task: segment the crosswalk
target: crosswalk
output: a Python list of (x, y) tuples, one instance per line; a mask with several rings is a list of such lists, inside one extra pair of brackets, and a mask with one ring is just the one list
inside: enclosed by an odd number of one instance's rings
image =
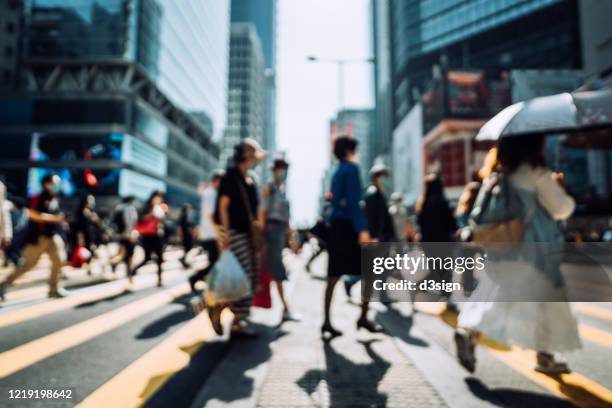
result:
[[(558, 396), (568, 400), (578, 407), (609, 407), (612, 403), (612, 385), (609, 381), (604, 385), (589, 378), (588, 374), (574, 371), (570, 373), (552, 376), (536, 372), (533, 368), (535, 357), (535, 352), (521, 349), (515, 346), (509, 347), (497, 344), (489, 339), (481, 337), (478, 342), (498, 359), (522, 375)], [(584, 323), (579, 324), (579, 332), (582, 340), (602, 346), (608, 351), (607, 356), (602, 356), (601, 363), (608, 370), (612, 360), (612, 321), (610, 314), (610, 304), (604, 303), (579, 303), (573, 305), (575, 311), (579, 313), (579, 318), (587, 316), (601, 319), (601, 323), (608, 326), (608, 330), (603, 330)], [(418, 303), (414, 306), (420, 311), (439, 317), (445, 323), (454, 329), (457, 325), (457, 313), (446, 309), (444, 304), (430, 302), (428, 303)]]
[[(51, 363), (58, 356), (74, 353), (90, 343), (179, 303), (188, 309), (190, 297), (190, 288), (186, 281), (189, 272), (173, 264), (174, 257), (167, 263), (164, 275), (165, 287), (156, 288), (156, 277), (153, 265), (145, 267), (130, 286), (122, 275), (87, 276), (77, 270), (68, 269), (66, 285), (78, 282), (79, 288), (72, 291), (71, 296), (60, 299), (45, 299), (46, 290), (44, 265), (22, 280), (8, 293), (7, 300), (0, 310), (0, 342), (12, 336), (34, 332), (47, 320), (66, 318), (62, 326), (13, 346), (0, 348), (0, 382), (29, 384), (30, 388), (41, 388), (45, 385), (29, 381), (26, 377), (38, 366), (46, 363), (45, 370), (51, 365), (60, 388), (63, 367), (61, 358), (54, 367)], [(171, 328), (160, 332), (159, 339), (148, 340), (147, 347), (143, 352), (134, 352), (134, 359), (123, 358), (113, 367), (113, 355), (91, 356), (90, 360), (95, 358), (108, 359), (104, 364), (112, 366), (98, 376), (90, 367), (78, 368), (92, 385), (81, 393), (75, 392), (79, 398), (72, 402), (81, 407), (120, 406), (141, 406), (151, 399), (178, 373), (189, 368), (195, 355), (206, 345), (227, 340), (214, 335), (205, 312), (191, 318), (177, 319), (178, 323), (166, 325)], [(516, 372), (553, 394), (578, 406), (612, 406), (612, 376), (595, 379), (590, 378), (589, 372), (576, 372), (555, 377), (543, 375), (532, 370), (533, 352), (514, 348), (508, 349), (488, 342), (485, 338), (481, 344), (499, 360)], [(573, 305), (581, 317), (580, 332), (583, 340), (604, 350), (599, 360), (608, 370), (612, 359), (612, 308), (610, 304), (583, 303)], [(444, 312), (441, 305), (434, 303), (423, 303), (416, 306), (423, 312), (435, 316), (451, 327), (456, 324), (456, 316)], [(76, 318), (76, 309), (106, 301), (97, 314), (81, 319)], [(226, 326), (232, 317), (228, 310), (222, 317)], [(203, 266), (206, 262), (199, 258), (197, 266)], [(124, 341), (140, 341), (132, 338)]]

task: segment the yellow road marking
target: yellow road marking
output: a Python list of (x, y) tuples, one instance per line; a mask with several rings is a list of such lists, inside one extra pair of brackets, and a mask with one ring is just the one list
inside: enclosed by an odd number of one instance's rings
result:
[(590, 326), (583, 324), (579, 324), (579, 330), (580, 336), (590, 341), (606, 347), (612, 348), (612, 334), (603, 330)]
[(549, 375), (537, 372), (533, 369), (533, 365), (536, 361), (535, 352), (520, 349), (513, 347), (510, 351), (490, 350), (496, 357), (519, 373), (543, 387), (551, 391), (558, 396), (569, 400), (578, 407), (609, 407), (612, 402), (612, 391), (601, 385), (580, 374), (573, 372), (567, 374)]
[[(205, 343), (216, 336), (211, 326), (207, 313), (201, 313), (176, 332), (139, 358), (108, 381), (82, 401), (77, 407), (82, 408), (107, 406), (138, 407), (142, 405), (158, 391), (171, 377), (189, 364), (191, 358)], [(222, 317), (225, 324), (232, 319), (232, 314), (226, 308)]]
[[(65, 298), (51, 300), (28, 307), (9, 312), (4, 314), (0, 314), (0, 328), (19, 323), (67, 309), (113, 296), (121, 293), (128, 289), (127, 280), (122, 280), (99, 289), (93, 293), (87, 293), (79, 295), (71, 295)], [(157, 277), (151, 274), (145, 275), (137, 275), (134, 279), (134, 284), (131, 288), (132, 291), (137, 291), (151, 287), (157, 283)], [(164, 274), (166, 279), (171, 278), (180, 273), (177, 271), (169, 271)]]
[[(579, 407), (609, 407), (612, 403), (612, 391), (585, 376), (574, 372), (560, 375), (548, 375), (535, 371), (533, 367), (535, 361), (535, 352), (521, 349), (517, 347), (508, 347), (498, 344), (482, 335), (478, 339), (479, 343), (487, 347), (493, 355), (521, 374), (557, 395), (567, 399)], [(580, 335), (592, 341), (602, 342), (609, 338), (610, 334), (584, 325), (579, 325)], [(444, 310), (440, 312), (430, 314), (437, 314), (445, 323), (454, 328), (457, 326), (457, 313)], [(609, 348), (612, 343), (608, 343)]]
[(575, 309), (580, 313), (601, 319), (606, 320), (612, 320), (612, 309), (597, 306), (591, 303), (579, 303), (574, 305)]
[(0, 354), (0, 378), (4, 378), (20, 370), (54, 355), (85, 342), (97, 336), (120, 326), (152, 310), (171, 302), (174, 298), (190, 292), (188, 284), (184, 283), (134, 302), (98, 316), (32, 341)]

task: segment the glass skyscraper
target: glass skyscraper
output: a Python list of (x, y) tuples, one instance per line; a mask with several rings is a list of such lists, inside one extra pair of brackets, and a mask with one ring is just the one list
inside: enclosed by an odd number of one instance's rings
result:
[(266, 148), (271, 151), (276, 150), (276, 135), (275, 131), (276, 113), (276, 38), (277, 32), (276, 28), (277, 0), (231, 0), (231, 19), (232, 23), (252, 23), (255, 28), (261, 44), (264, 59), (265, 75), (265, 136), (263, 142)]
[(0, 99), (0, 140), (12, 146), (0, 154), (2, 169), (17, 194), (34, 194), (42, 175), (52, 170), (64, 178), (63, 192), (70, 198), (91, 192), (101, 197), (101, 204), (118, 196), (135, 195), (142, 199), (152, 190), (166, 191), (171, 203), (191, 202), (198, 206), (198, 185), (218, 166), (219, 148), (213, 141), (214, 136), (220, 139), (226, 120), (229, 31), (229, 0), (186, 0), (179, 3), (169, 0), (27, 0), (25, 4), (22, 57), (23, 75), (14, 95)]
[[(392, 0), (388, 12), (388, 31), (390, 40), (394, 122), (395, 127), (414, 104), (414, 97), (427, 89), (432, 76), (432, 66), (439, 64), (454, 69), (581, 69), (582, 63), (577, 0)], [(375, 42), (381, 43), (380, 39), (374, 38)]]

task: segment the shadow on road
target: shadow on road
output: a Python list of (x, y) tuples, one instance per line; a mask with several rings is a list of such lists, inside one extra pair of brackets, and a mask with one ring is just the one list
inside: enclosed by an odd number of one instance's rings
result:
[(499, 388), (495, 389), (490, 389), (478, 379), (472, 377), (464, 379), (469, 389), (474, 395), (480, 399), (491, 403), (495, 405), (510, 408), (545, 407), (553, 407), (566, 408), (575, 407), (571, 403), (567, 401), (554, 396), (512, 389)]
[(376, 319), (386, 328), (387, 334), (399, 338), (409, 344), (421, 347), (429, 347), (428, 343), (420, 338), (412, 336), (410, 332), (413, 325), (414, 321), (412, 316), (406, 316), (391, 307), (386, 307), (384, 311), (377, 311)]
[(373, 350), (372, 343), (380, 340), (372, 339), (367, 341), (360, 341), (364, 347), (366, 352), (372, 361), (364, 364), (351, 361), (333, 347), (332, 341), (323, 343), (326, 364), (327, 370), (317, 369), (309, 370), (297, 381), (298, 385), (316, 401), (313, 397), (322, 382), (326, 384), (329, 395), (329, 403), (331, 407), (344, 406), (361, 406), (367, 401), (368, 406), (386, 406), (387, 400), (387, 395), (379, 392), (378, 387), (389, 368), (392, 365)]
[(120, 293), (110, 296), (98, 299), (88, 302), (83, 303), (76, 306), (76, 309), (87, 308), (103, 303), (112, 302), (118, 299), (131, 294), (133, 293), (127, 289)]

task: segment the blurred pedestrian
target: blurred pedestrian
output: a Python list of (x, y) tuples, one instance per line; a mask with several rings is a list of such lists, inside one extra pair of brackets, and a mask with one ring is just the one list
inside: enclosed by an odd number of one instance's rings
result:
[(145, 254), (144, 258), (133, 270), (133, 275), (135, 275), (138, 269), (143, 266), (152, 259), (153, 255), (155, 255), (157, 267), (158, 281), (157, 283), (158, 287), (162, 287), (162, 274), (163, 254), (165, 243), (165, 234), (163, 221), (166, 217), (167, 207), (163, 200), (164, 198), (163, 192), (159, 191), (154, 191), (146, 203), (143, 209), (141, 218), (137, 224), (137, 229), (141, 238), (140, 242), (144, 250)]
[(12, 204), (7, 198), (6, 187), (4, 183), (0, 180), (0, 249), (5, 253), (5, 257), (8, 258), (6, 251), (9, 247), (13, 237), (13, 229), (12, 220), (10, 214)]
[(187, 259), (188, 254), (194, 246), (194, 223), (192, 219), (192, 208), (191, 204), (187, 203), (183, 205), (179, 219), (179, 229), (181, 237), (181, 241), (183, 248), (183, 255), (180, 260), (180, 261), (184, 268), (188, 268), (189, 266)]
[(218, 259), (219, 255), (219, 245), (216, 238), (216, 228), (214, 217), (215, 210), (220, 182), (225, 173), (223, 170), (216, 170), (213, 174), (209, 184), (203, 191), (202, 196), (200, 214), (200, 222), (198, 230), (198, 245), (207, 252), (207, 266), (199, 270), (189, 278), (189, 281), (192, 292), (196, 291), (195, 285), (199, 281), (203, 280)]
[(27, 235), (27, 242), (23, 254), (24, 261), (22, 265), (14, 270), (0, 286), (0, 299), (3, 299), (6, 288), (22, 275), (30, 270), (36, 265), (43, 254), (47, 254), (51, 262), (49, 285), (49, 297), (54, 298), (63, 297), (67, 295), (66, 291), (58, 287), (61, 269), (66, 257), (64, 241), (61, 237), (61, 229), (65, 218), (60, 209), (58, 194), (61, 180), (58, 175), (48, 174), (42, 178), (42, 192), (33, 198), (28, 213), (29, 221)]
[[(329, 256), (327, 286), (325, 291), (324, 320), (321, 330), (323, 336), (335, 337), (343, 334), (331, 325), (330, 312), (334, 288), (339, 279), (344, 275), (361, 275), (361, 252), (360, 245), (372, 242), (363, 210), (360, 205), (362, 198), (362, 187), (359, 175), (359, 169), (356, 163), (357, 140), (345, 135), (338, 137), (335, 142), (333, 152), (339, 162), (333, 172), (331, 182), (331, 194), (332, 192), (330, 223), (330, 236), (328, 244)], [(370, 294), (367, 288), (363, 293), (360, 317), (357, 322), (357, 328), (363, 328), (371, 332), (377, 332), (382, 329), (373, 322), (369, 320), (367, 316)]]
[(113, 219), (115, 230), (119, 237), (119, 251), (110, 261), (113, 272), (119, 263), (125, 263), (126, 267), (126, 275), (131, 283), (133, 274), (132, 267), (132, 263), (135, 246), (138, 240), (139, 235), (135, 228), (138, 218), (138, 212), (135, 203), (136, 200), (134, 196), (127, 196), (115, 207)]
[[(222, 250), (231, 250), (238, 260), (251, 282), (251, 295), (228, 305), (234, 314), (234, 320), (231, 327), (232, 334), (242, 336), (253, 336), (257, 334), (247, 324), (246, 319), (249, 314), (258, 277), (257, 258), (263, 236), (261, 227), (256, 218), (259, 203), (257, 187), (252, 177), (248, 175), (249, 170), (265, 158), (267, 154), (256, 140), (250, 138), (246, 138), (234, 147), (233, 163), (227, 170), (220, 182), (215, 216), (219, 229), (219, 243)], [(220, 314), (227, 305), (215, 305), (207, 309), (214, 329), (218, 334), (222, 334), (222, 327), (220, 323)]]
[[(461, 252), (461, 256), (474, 259), (483, 250), (476, 246), (467, 244), (471, 241), (471, 226), (469, 222), (469, 218), (481, 186), (480, 182), (473, 181), (466, 185), (462, 194), (459, 199), (455, 212), (457, 223), (459, 229), (457, 235), (458, 240), (463, 243), (459, 248)], [(461, 278), (463, 291), (466, 296), (470, 296), (476, 284), (473, 267), (466, 267), (464, 272), (461, 274)]]
[(273, 180), (262, 189), (262, 200), (259, 213), (261, 222), (264, 227), (264, 237), (266, 241), (266, 246), (263, 253), (263, 268), (265, 272), (270, 273), (275, 284), (283, 307), (282, 321), (296, 321), (300, 318), (291, 313), (285, 295), (282, 283), (287, 280), (287, 274), (282, 257), (282, 252), (287, 244), (291, 233), (289, 224), (290, 216), (290, 204), (286, 194), (286, 181), (289, 164), (283, 157), (279, 157), (274, 160), (272, 167)]
[(399, 192), (394, 192), (391, 196), (391, 204), (389, 207), (389, 213), (392, 220), (396, 238), (400, 243), (414, 242), (415, 238), (415, 229), (413, 223), (411, 222), (408, 210), (403, 204), (403, 195)]
[[(425, 177), (425, 184), (423, 193), (417, 202), (417, 220), (420, 230), (422, 246), (426, 257), (431, 258), (444, 257), (449, 255), (448, 247), (440, 243), (453, 242), (457, 228), (456, 220), (450, 207), (449, 203), (444, 194), (444, 187), (441, 179), (436, 174), (431, 174)], [(433, 279), (438, 282), (444, 281), (448, 282), (452, 282), (452, 275), (453, 271), (434, 261), (433, 266), (425, 280)], [(447, 300), (447, 308), (455, 308), (450, 302), (450, 292), (442, 292), (441, 296)], [(421, 285), (417, 283), (417, 288)]]
[[(489, 302), (467, 302), (460, 315), (455, 338), (458, 357), (462, 365), (472, 372), (475, 367), (475, 342), (479, 333), (501, 344), (514, 345), (537, 351), (535, 370), (549, 374), (569, 372), (567, 363), (555, 357), (554, 353), (568, 352), (581, 347), (576, 320), (570, 309), (560, 268), (561, 257), (552, 256), (537, 249), (544, 243), (558, 245), (563, 244), (563, 235), (558, 222), (567, 219), (575, 209), (575, 201), (564, 191), (562, 174), (552, 172), (545, 167), (544, 154), (544, 136), (530, 136), (504, 138), (499, 142), (497, 155), (501, 169), (502, 177), (506, 177), (510, 186), (518, 196), (522, 208), (519, 214), (503, 214), (505, 218), (519, 217), (524, 220), (524, 231), (521, 242), (528, 243), (528, 251), (522, 251), (516, 259), (501, 259), (489, 255), (487, 274), (494, 273), (500, 283)], [(479, 212), (486, 218), (488, 208), (479, 206)], [(472, 297), (477, 298), (476, 293), (483, 286), (479, 285)]]
[[(381, 242), (388, 243), (396, 241), (396, 239), (393, 222), (389, 213), (387, 202), (387, 197), (384, 191), (384, 180), (389, 176), (390, 172), (387, 166), (380, 164), (373, 166), (370, 170), (371, 185), (367, 188), (364, 199), (366, 220), (371, 237)], [(360, 275), (344, 276), (344, 284), (345, 292), (350, 300), (351, 289), (360, 279)]]
[(25, 199), (18, 197), (14, 197), (12, 201), (12, 207), (10, 211), (10, 214), (12, 226), (12, 238), (9, 245), (5, 250), (6, 257), (17, 267), (21, 265), (22, 261), (22, 251), (26, 243), (27, 229), (29, 220), (28, 215), (28, 211)]
[(73, 251), (85, 248), (91, 255), (89, 259), (84, 260), (83, 265), (89, 274), (91, 274), (90, 263), (96, 250), (96, 237), (100, 228), (101, 220), (95, 210), (95, 199), (93, 195), (88, 194), (82, 198), (75, 212), (75, 218), (71, 227), (73, 239)]

